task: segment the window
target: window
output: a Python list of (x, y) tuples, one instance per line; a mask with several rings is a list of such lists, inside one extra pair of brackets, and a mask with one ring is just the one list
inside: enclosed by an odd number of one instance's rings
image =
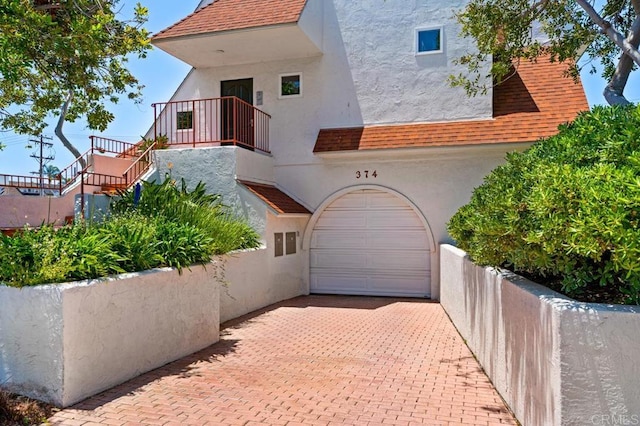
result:
[(438, 53), (443, 53), (442, 39), (443, 27), (437, 27), (435, 28), (425, 28), (416, 30), (416, 54), (418, 55)]
[(302, 97), (302, 73), (293, 73), (291, 74), (283, 74), (279, 76), (279, 98), (285, 98)]
[(177, 125), (177, 130), (193, 130), (193, 111), (182, 111), (177, 113), (176, 119)]

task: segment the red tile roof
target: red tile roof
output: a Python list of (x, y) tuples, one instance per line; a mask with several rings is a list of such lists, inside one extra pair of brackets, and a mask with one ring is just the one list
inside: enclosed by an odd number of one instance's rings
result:
[(379, 126), (320, 130), (314, 150), (317, 153), (342, 151), (378, 149), (504, 143), (531, 142), (554, 135), (559, 125), (573, 120), (580, 111), (588, 110), (588, 104), (581, 84), (575, 84), (571, 78), (563, 76), (568, 65), (557, 63), (552, 63), (542, 58), (535, 63), (524, 61), (519, 65), (517, 74), (493, 89), (494, 118), (483, 120)]
[(298, 22), (307, 0), (217, 0), (189, 15), (177, 23), (158, 33), (153, 37), (154, 41), (176, 37), (187, 36), (275, 25)]
[(238, 181), (250, 190), (254, 194), (262, 200), (279, 214), (312, 214), (306, 208), (294, 200), (286, 194), (274, 186), (245, 181)]

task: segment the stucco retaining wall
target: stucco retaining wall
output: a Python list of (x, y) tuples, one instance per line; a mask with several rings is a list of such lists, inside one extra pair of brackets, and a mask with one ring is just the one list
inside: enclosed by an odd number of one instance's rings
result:
[(5, 195), (0, 198), (0, 228), (20, 228), (26, 226), (38, 226), (44, 222), (49, 224), (58, 225), (64, 224), (66, 216), (72, 216), (74, 213), (74, 195), (69, 195), (62, 197), (46, 197), (18, 195)]
[(267, 225), (266, 246), (258, 249), (235, 252), (223, 257), (219, 268), (220, 274), (219, 279), (223, 282), (220, 291), (220, 321), (224, 322), (233, 319), (275, 303), (308, 293), (308, 287), (303, 275), (308, 258), (308, 250), (302, 250), (302, 238), (297, 238), (297, 249), (295, 254), (275, 257), (272, 244), (274, 232), (296, 232), (301, 236), (309, 217), (278, 217), (268, 212), (266, 221)]
[(19, 289), (0, 286), (0, 383), (11, 391), (46, 401), (64, 407), (217, 342), (219, 338), (219, 287), (216, 281), (213, 266), (194, 266), (180, 274), (175, 270), (167, 268), (119, 276), (101, 280), (93, 280), (55, 285), (46, 285)]
[(579, 303), (516, 275), (477, 266), (470, 261), (465, 252), (448, 245), (441, 245), (441, 303), (498, 390), (523, 425), (577, 425), (640, 424), (640, 365), (637, 361), (637, 355), (640, 351), (640, 308), (627, 306)]

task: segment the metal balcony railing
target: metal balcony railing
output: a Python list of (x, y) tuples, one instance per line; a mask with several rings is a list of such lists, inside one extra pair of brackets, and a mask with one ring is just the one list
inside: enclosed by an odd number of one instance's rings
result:
[(195, 147), (204, 144), (232, 145), (269, 153), (269, 124), (271, 116), (248, 103), (236, 97), (217, 98), (166, 102), (153, 104), (154, 112), (154, 125), (153, 134), (155, 141), (160, 137), (166, 137), (168, 146), (188, 146)]

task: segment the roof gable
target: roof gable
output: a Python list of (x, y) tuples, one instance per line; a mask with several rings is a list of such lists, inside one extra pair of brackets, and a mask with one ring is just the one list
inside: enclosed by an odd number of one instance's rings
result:
[(466, 121), (376, 126), (367, 126), (343, 129), (321, 129), (314, 149), (315, 153), (380, 149), (504, 143), (533, 142), (541, 138), (554, 135), (559, 125), (573, 120), (579, 112), (589, 109), (582, 85), (565, 76), (568, 65), (556, 62), (551, 62), (546, 58), (540, 58), (537, 62), (523, 61), (519, 65), (516, 74), (503, 83), (495, 87), (493, 93), (494, 119)]
[(173, 25), (153, 36), (154, 41), (178, 37), (213, 33), (292, 23), (298, 22), (307, 0), (215, 0), (214, 2), (200, 9)]

